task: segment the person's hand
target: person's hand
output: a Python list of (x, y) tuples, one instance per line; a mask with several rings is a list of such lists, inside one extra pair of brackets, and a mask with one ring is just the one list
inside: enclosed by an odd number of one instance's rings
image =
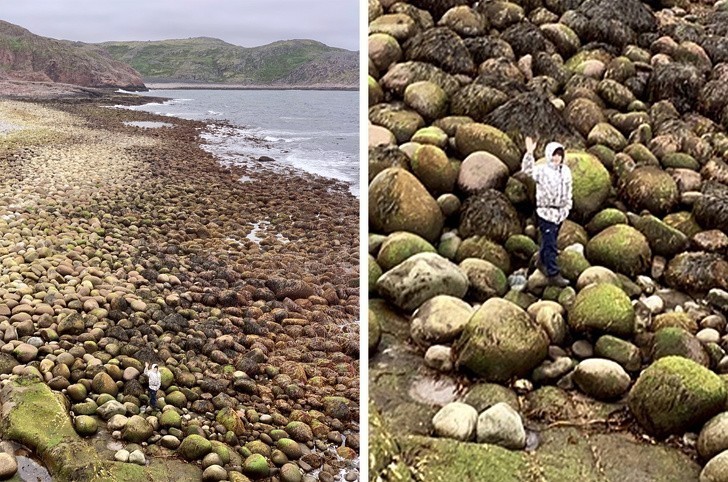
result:
[(147, 362), (145, 362), (145, 368), (148, 368), (149, 367), (149, 363)]
[(526, 149), (527, 152), (533, 154), (536, 148), (537, 141), (528, 135), (525, 139), (525, 143)]

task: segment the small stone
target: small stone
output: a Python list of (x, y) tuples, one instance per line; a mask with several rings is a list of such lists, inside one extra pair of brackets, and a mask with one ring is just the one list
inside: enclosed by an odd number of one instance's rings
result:
[(464, 441), (470, 440), (475, 430), (478, 417), (477, 411), (472, 406), (459, 402), (453, 402), (444, 406), (437, 412), (432, 421), (435, 433), (439, 436)]
[(127, 450), (123, 449), (120, 450), (116, 452), (114, 457), (117, 461), (125, 463), (129, 461), (130, 454)]
[(451, 372), (453, 367), (452, 360), (452, 351), (450, 347), (442, 345), (433, 345), (426, 351), (424, 360), (426, 365), (441, 372)]
[(146, 464), (146, 460), (144, 454), (139, 450), (135, 450), (129, 454), (128, 458), (128, 462), (131, 463), (143, 466)]
[(227, 472), (222, 466), (215, 464), (207, 467), (204, 471), (202, 475), (202, 482), (218, 482), (227, 479)]
[(511, 406), (505, 403), (499, 403), (480, 414), (477, 420), (477, 441), (480, 443), (489, 443), (499, 445), (506, 448), (514, 450), (519, 450), (524, 448), (526, 443), (526, 435), (522, 420), (518, 412), (514, 410)]
[(591, 358), (594, 354), (594, 350), (592, 346), (588, 341), (584, 340), (578, 340), (571, 345), (572, 352), (577, 358), (584, 359)]
[(8, 479), (14, 475), (18, 471), (18, 466), (16, 458), (12, 454), (8, 453), (0, 453), (0, 479), (3, 480)]
[(583, 392), (592, 397), (599, 400), (611, 400), (619, 397), (627, 391), (631, 382), (631, 379), (622, 366), (615, 362), (607, 359), (592, 358), (581, 362), (577, 367), (573, 375), (573, 380)]
[(713, 343), (718, 343), (720, 340), (720, 333), (716, 330), (712, 328), (705, 328), (696, 333), (696, 338), (704, 344)]

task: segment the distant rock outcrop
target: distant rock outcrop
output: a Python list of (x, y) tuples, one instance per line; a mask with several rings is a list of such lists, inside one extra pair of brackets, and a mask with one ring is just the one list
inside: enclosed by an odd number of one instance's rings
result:
[(101, 87), (122, 88), (128, 90), (145, 90), (146, 88), (140, 76), (134, 69), (123, 63), (115, 60), (103, 49), (94, 45), (48, 38), (36, 35), (21, 27), (4, 21), (0, 21), (0, 79), (12, 80), (64, 83), (88, 87)]

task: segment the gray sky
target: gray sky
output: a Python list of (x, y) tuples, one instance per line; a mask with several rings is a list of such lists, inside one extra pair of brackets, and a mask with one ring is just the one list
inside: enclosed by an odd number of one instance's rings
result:
[(87, 42), (98, 42), (114, 40), (155, 40), (204, 36), (219, 38), (230, 43), (247, 47), (260, 46), (277, 40), (298, 39), (314, 39), (331, 46), (354, 50), (359, 50), (359, 0), (113, 0), (0, 0), (0, 19), (19, 25), (36, 34), (53, 38)]

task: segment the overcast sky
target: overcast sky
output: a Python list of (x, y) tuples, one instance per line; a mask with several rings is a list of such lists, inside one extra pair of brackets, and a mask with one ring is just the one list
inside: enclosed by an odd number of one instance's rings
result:
[(19, 25), (37, 34), (52, 38), (88, 42), (100, 42), (114, 40), (156, 40), (204, 36), (219, 38), (230, 43), (247, 47), (261, 46), (278, 40), (297, 39), (314, 39), (334, 47), (358, 50), (359, 0), (113, 0), (0, 0), (0, 19)]

